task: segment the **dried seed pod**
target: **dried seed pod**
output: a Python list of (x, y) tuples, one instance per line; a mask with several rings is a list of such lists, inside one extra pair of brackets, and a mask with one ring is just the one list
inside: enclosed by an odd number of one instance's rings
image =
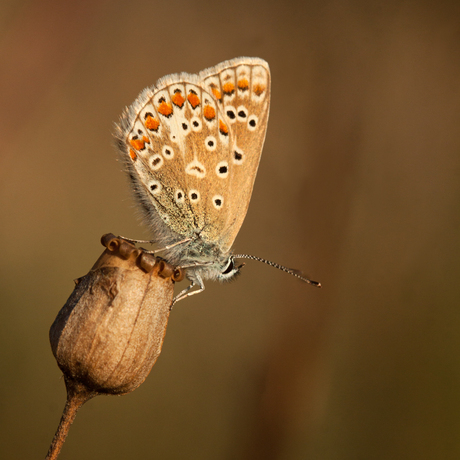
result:
[(50, 328), (50, 340), (53, 353), (64, 376), (67, 392), (67, 400), (62, 417), (46, 458), (52, 460), (57, 458), (78, 410), (87, 401), (98, 394), (125, 394), (135, 389), (145, 380), (161, 351), (173, 298), (173, 283), (184, 278), (183, 270), (173, 267), (165, 261), (157, 258), (137, 248), (128, 242), (111, 234), (102, 236), (102, 244), (107, 248), (87, 275), (77, 280), (75, 289)]
[(107, 248), (88, 274), (79, 279), (74, 291), (50, 328), (50, 340), (53, 353), (66, 379), (76, 382), (92, 392), (110, 394), (125, 394), (137, 388), (146, 378), (161, 351), (172, 301), (174, 280), (178, 278), (176, 268), (136, 248), (127, 241), (105, 234), (102, 241)]

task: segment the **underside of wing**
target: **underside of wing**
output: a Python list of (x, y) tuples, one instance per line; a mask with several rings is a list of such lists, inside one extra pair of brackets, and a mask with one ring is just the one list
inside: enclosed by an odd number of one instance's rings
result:
[(154, 87), (146, 89), (125, 112), (118, 127), (116, 135), (136, 196), (154, 232), (154, 237), (159, 243), (170, 244), (188, 238), (200, 239), (207, 245), (213, 245), (222, 253), (229, 251), (246, 215), (263, 146), (268, 118), (270, 97), (270, 74), (267, 62), (256, 58), (237, 58), (206, 70), (197, 75), (184, 73), (165, 76)]
[(205, 87), (214, 94), (218, 102), (219, 111), (223, 113), (232, 135), (232, 142), (228, 160), (231, 167), (226, 199), (230, 206), (225, 222), (220, 230), (221, 234), (220, 239), (222, 250), (226, 251), (230, 249), (246, 215), (251, 197), (264, 143), (269, 114), (270, 94), (270, 71), (267, 63), (263, 59), (243, 57), (224, 62), (213, 68), (208, 69), (200, 73), (200, 77), (203, 81)]
[[(227, 178), (229, 174), (228, 160), (232, 138), (224, 116), (219, 112), (215, 97), (203, 87), (197, 75), (177, 74), (160, 79), (155, 88), (145, 90), (126, 112), (118, 128), (117, 136), (129, 174), (133, 182), (136, 195), (144, 210), (158, 240), (163, 240), (160, 235), (169, 234), (167, 244), (185, 238), (199, 235), (207, 242), (216, 243), (214, 230), (225, 212), (224, 199)], [(171, 231), (176, 235), (173, 240), (170, 235)]]

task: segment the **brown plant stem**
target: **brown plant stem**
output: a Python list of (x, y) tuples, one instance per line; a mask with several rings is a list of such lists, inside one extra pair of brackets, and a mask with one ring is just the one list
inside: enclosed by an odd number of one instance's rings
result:
[(70, 428), (75, 418), (78, 411), (84, 403), (99, 393), (88, 391), (86, 388), (79, 384), (66, 379), (67, 398), (61, 419), (45, 460), (53, 460), (57, 459), (68, 434)]

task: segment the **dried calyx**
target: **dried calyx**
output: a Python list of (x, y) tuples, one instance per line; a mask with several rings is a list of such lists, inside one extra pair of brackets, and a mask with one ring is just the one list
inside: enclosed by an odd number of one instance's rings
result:
[[(101, 394), (121, 395), (133, 391), (145, 380), (161, 351), (173, 298), (174, 282), (183, 279), (184, 272), (134, 246), (130, 243), (111, 234), (102, 236), (102, 243), (106, 248), (88, 274), (77, 280), (75, 289), (57, 316), (50, 330), (50, 340), (53, 353), (64, 376), (68, 394), (66, 408), (53, 444), (62, 444), (69, 426), (79, 407), (94, 396)], [(48, 459), (57, 458), (56, 449), (50, 448)]]

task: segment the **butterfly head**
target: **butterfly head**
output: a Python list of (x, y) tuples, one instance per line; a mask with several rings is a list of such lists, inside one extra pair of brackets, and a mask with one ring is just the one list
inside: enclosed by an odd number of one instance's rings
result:
[(245, 264), (238, 265), (233, 255), (221, 255), (213, 260), (203, 261), (198, 262), (195, 260), (189, 264), (181, 265), (181, 268), (187, 269), (186, 275), (191, 281), (204, 280), (215, 280), (223, 282), (231, 281), (237, 278), (241, 269)]

